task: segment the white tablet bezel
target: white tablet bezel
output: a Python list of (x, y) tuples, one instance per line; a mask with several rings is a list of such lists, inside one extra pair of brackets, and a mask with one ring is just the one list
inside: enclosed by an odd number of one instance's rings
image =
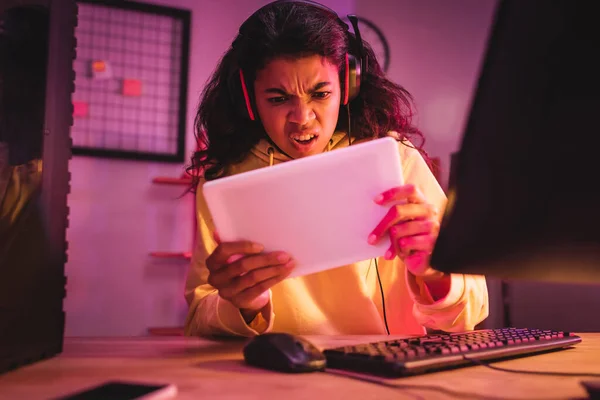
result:
[(403, 184), (402, 166), (397, 141), (389, 137), (364, 142), (347, 147), (207, 182), (203, 186), (203, 194), (221, 241), (251, 240), (264, 245), (266, 251), (286, 251), (296, 260), (296, 267), (290, 277), (306, 275), (384, 255), (389, 246), (389, 240), (383, 240), (375, 245), (368, 244), (366, 239), (390, 208), (374, 203), (375, 196), (384, 191)]

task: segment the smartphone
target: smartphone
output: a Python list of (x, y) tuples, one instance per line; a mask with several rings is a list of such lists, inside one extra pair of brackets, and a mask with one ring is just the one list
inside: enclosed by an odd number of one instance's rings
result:
[(57, 398), (54, 400), (149, 400), (161, 400), (174, 398), (177, 394), (177, 387), (171, 384), (154, 384), (120, 381), (108, 381), (99, 385), (62, 397)]

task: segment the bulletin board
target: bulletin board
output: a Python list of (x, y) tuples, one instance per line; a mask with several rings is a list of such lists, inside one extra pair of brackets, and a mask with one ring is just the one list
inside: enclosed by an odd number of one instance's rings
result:
[(77, 43), (77, 53), (74, 61), (75, 79), (75, 90), (73, 96), (73, 154), (104, 157), (174, 162), (184, 162), (188, 75), (190, 21), (191, 11), (130, 1), (78, 0), (78, 25), (75, 32)]

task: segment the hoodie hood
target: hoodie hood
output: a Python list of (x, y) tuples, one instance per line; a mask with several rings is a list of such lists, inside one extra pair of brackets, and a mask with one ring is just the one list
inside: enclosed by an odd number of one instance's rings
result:
[[(266, 165), (271, 166), (275, 164), (291, 160), (294, 159), (283, 153), (271, 142), (265, 139), (262, 139), (251, 151), (251, 153), (265, 163)], [(332, 137), (326, 151), (329, 151), (336, 148), (347, 147), (348, 143), (347, 134), (344, 132), (335, 132)]]
[[(272, 142), (266, 139), (261, 139), (258, 144), (253, 147), (247, 157), (238, 163), (230, 165), (226, 168), (224, 176), (229, 176), (260, 168), (266, 167), (292, 160), (290, 156), (281, 152)], [(330, 142), (325, 151), (348, 147), (348, 135), (344, 132), (336, 131), (332, 136)], [(352, 144), (357, 144), (371, 139), (368, 138), (358, 139), (352, 138)], [(400, 136), (393, 131), (388, 134), (398, 140)]]

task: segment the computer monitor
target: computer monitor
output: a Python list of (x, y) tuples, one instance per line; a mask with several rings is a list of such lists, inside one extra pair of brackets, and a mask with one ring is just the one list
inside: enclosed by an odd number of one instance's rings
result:
[(74, 86), (73, 64), (75, 45), (76, 3), (72, 0), (1, 0), (0, 5), (0, 373), (58, 354), (62, 351), (65, 317), (63, 309), (63, 300), (65, 296), (65, 279), (67, 211), (67, 195), (69, 188), (68, 164), (71, 153), (70, 127), (72, 123), (72, 109), (71, 96)]
[(595, 145), (599, 137), (600, 96), (598, 52), (600, 48), (600, 29), (590, 2), (562, 0), (499, 0), (486, 52), (460, 149), (452, 166), (448, 192), (448, 205), (431, 259), (432, 266), (440, 271), (478, 274), (505, 279), (582, 283), (600, 283), (600, 150)]

